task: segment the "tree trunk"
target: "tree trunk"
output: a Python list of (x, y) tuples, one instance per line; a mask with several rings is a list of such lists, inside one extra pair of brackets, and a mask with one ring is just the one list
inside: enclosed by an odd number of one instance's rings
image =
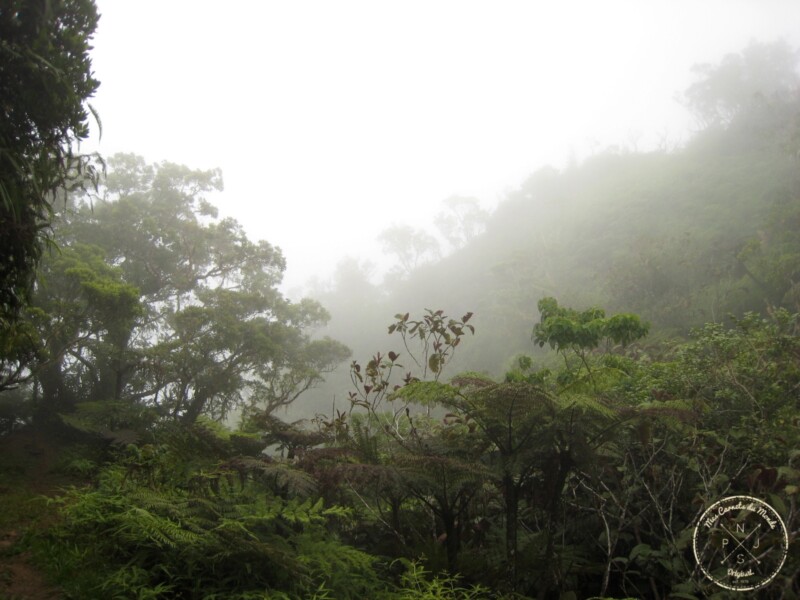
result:
[(38, 372), (37, 375), (42, 388), (42, 401), (40, 409), (43, 413), (68, 412), (73, 409), (77, 401), (75, 394), (65, 383), (62, 368), (62, 359), (55, 359), (45, 364)]
[(517, 551), (519, 491), (512, 475), (507, 473), (504, 476), (502, 481), (505, 504), (506, 520), (506, 546), (507, 576), (508, 582), (511, 586), (512, 591), (516, 591), (517, 583)]
[(548, 487), (549, 495), (548, 499), (547, 536), (547, 543), (545, 552), (543, 573), (545, 582), (538, 592), (537, 600), (545, 600), (549, 591), (555, 588), (558, 583), (554, 567), (555, 557), (555, 531), (561, 495), (568, 474), (572, 467), (572, 461), (568, 450), (561, 450), (555, 459), (556, 463), (553, 479)]
[(196, 392), (190, 403), (185, 413), (181, 417), (181, 422), (186, 425), (193, 425), (197, 419), (201, 414), (206, 403), (206, 397)]
[(445, 531), (445, 544), (447, 555), (448, 568), (451, 573), (457, 573), (457, 565), (458, 555), (460, 548), (460, 543), (457, 520), (455, 513), (450, 508), (442, 511), (441, 515)]

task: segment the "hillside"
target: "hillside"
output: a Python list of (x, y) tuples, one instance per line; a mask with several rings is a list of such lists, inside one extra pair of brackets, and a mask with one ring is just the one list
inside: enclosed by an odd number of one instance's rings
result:
[[(489, 218), (484, 233), (447, 257), (419, 268), (406, 279), (383, 289), (373, 286), (351, 265), (350, 277), (318, 297), (334, 315), (325, 332), (349, 346), (360, 360), (387, 347), (386, 328), (395, 313), (441, 307), (452, 314), (475, 313), (476, 335), (460, 350), (451, 370), (478, 369), (497, 374), (507, 367), (514, 354), (534, 352), (530, 334), (538, 316), (535, 303), (544, 296), (553, 296), (570, 306), (604, 306), (611, 310), (636, 312), (653, 325), (651, 340), (685, 336), (692, 327), (749, 311), (765, 312), (770, 306), (798, 309), (797, 296), (789, 293), (798, 270), (798, 242), (791, 227), (800, 212), (800, 174), (796, 152), (800, 104), (795, 100), (770, 107), (758, 105), (742, 111), (730, 123), (712, 125), (695, 135), (685, 146), (674, 150), (644, 153), (610, 150), (562, 171), (547, 167), (539, 169), (503, 200)], [(349, 383), (345, 376), (333, 376), (334, 385), (311, 393), (314, 405), (330, 407), (331, 397)]]
[[(608, 154), (594, 157), (580, 167), (560, 173), (544, 170), (531, 177), (496, 210), (483, 238), (464, 263), (455, 259), (450, 270), (464, 274), (442, 286), (461, 296), (474, 290), (478, 313), (484, 306), (492, 316), (513, 310), (521, 317), (527, 311), (529, 324), (536, 299), (549, 294), (579, 305), (593, 304), (640, 313), (660, 330), (677, 335), (705, 321), (723, 318), (726, 311), (764, 310), (765, 301), (742, 292), (745, 285), (737, 271), (738, 256), (745, 244), (768, 226), (769, 213), (779, 204), (796, 198), (798, 188), (797, 163), (777, 144), (759, 148), (730, 146), (734, 132), (709, 132), (695, 139), (688, 147), (670, 154)], [(522, 327), (525, 323), (517, 317), (507, 324), (508, 332)], [(447, 269), (433, 276), (441, 281), (447, 277)], [(463, 283), (470, 275), (478, 278), (474, 284)], [(704, 137), (718, 137), (715, 144), (707, 144)]]

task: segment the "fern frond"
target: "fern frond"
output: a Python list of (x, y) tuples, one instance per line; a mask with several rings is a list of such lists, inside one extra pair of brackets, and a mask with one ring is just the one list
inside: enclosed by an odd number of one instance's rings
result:
[(565, 394), (559, 397), (558, 402), (562, 412), (578, 411), (582, 415), (601, 421), (612, 419), (618, 416), (617, 411), (607, 405), (592, 395), (573, 393), (571, 394)]
[(119, 517), (120, 524), (113, 533), (123, 541), (135, 544), (143, 544), (152, 543), (159, 547), (177, 548), (181, 546), (202, 545), (205, 541), (205, 536), (188, 530), (170, 519), (159, 516), (145, 509), (137, 507), (131, 507)]

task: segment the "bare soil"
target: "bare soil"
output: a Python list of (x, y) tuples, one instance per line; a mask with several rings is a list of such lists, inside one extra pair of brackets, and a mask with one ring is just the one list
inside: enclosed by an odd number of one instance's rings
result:
[(46, 527), (49, 520), (46, 507), (40, 496), (55, 496), (63, 486), (69, 483), (68, 478), (51, 471), (59, 458), (60, 447), (44, 433), (28, 429), (14, 432), (0, 440), (0, 600), (55, 600), (65, 597), (58, 588), (48, 583), (46, 577), (35, 565), (29, 552), (24, 550), (20, 540), (26, 532), (34, 534)]

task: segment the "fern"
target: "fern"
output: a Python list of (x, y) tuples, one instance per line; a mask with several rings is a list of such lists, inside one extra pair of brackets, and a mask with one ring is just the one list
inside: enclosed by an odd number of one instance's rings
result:
[(441, 576), (431, 577), (431, 573), (424, 568), (420, 562), (403, 560), (401, 562), (406, 569), (401, 579), (401, 590), (393, 597), (397, 600), (483, 600), (490, 597), (499, 597), (491, 594), (488, 589), (481, 586), (471, 586), (467, 588), (459, 586), (459, 576)]
[[(352, 590), (378, 590), (380, 585), (371, 556), (340, 543), (325, 530), (330, 519), (350, 519), (351, 510), (336, 505), (326, 507), (321, 499), (311, 496), (275, 495), (268, 480), (285, 477), (283, 488), (300, 489), (288, 483), (292, 477), (303, 483), (311, 478), (286, 464), (247, 459), (248, 476), (239, 481), (226, 463), (215, 469), (183, 472), (170, 450), (132, 448), (122, 462), (102, 469), (95, 488), (72, 488), (54, 502), (63, 521), (43, 539), (40, 553), (58, 581), (75, 597), (118, 597), (135, 598), (182, 597), (299, 598), (358, 597)], [(196, 485), (198, 479), (216, 482), (220, 485)], [(140, 469), (131, 470), (131, 464), (148, 469), (149, 474)], [(81, 547), (81, 559), (74, 550)]]
[(150, 574), (147, 570), (132, 565), (123, 567), (115, 571), (103, 581), (99, 588), (104, 598), (108, 598), (112, 600), (123, 600), (133, 598), (137, 600), (155, 600), (169, 596), (174, 586), (165, 582), (160, 582), (154, 586), (150, 585)]
[(123, 445), (139, 441), (149, 430), (157, 419), (156, 413), (150, 408), (128, 402), (107, 400), (103, 401), (80, 402), (75, 407), (75, 411), (69, 414), (59, 414), (63, 423), (81, 432), (103, 438), (115, 445)]
[(181, 548), (204, 544), (206, 540), (204, 536), (182, 527), (180, 523), (142, 508), (133, 506), (119, 516), (119, 526), (111, 532), (114, 537), (127, 544), (141, 546), (147, 544), (154, 544), (158, 547)]
[(337, 590), (336, 598), (342, 600), (370, 598), (380, 597), (386, 590), (386, 584), (380, 581), (374, 569), (375, 557), (331, 539), (321, 539), (317, 536), (305, 534), (297, 538), (296, 542), (300, 561), (309, 568), (315, 582), (319, 582), (317, 592), (321, 589), (332, 591)]
[(276, 491), (286, 494), (291, 497), (309, 497), (316, 492), (316, 481), (309, 474), (292, 467), (286, 463), (278, 462), (279, 463), (265, 464), (261, 469), (264, 479), (274, 484)]

